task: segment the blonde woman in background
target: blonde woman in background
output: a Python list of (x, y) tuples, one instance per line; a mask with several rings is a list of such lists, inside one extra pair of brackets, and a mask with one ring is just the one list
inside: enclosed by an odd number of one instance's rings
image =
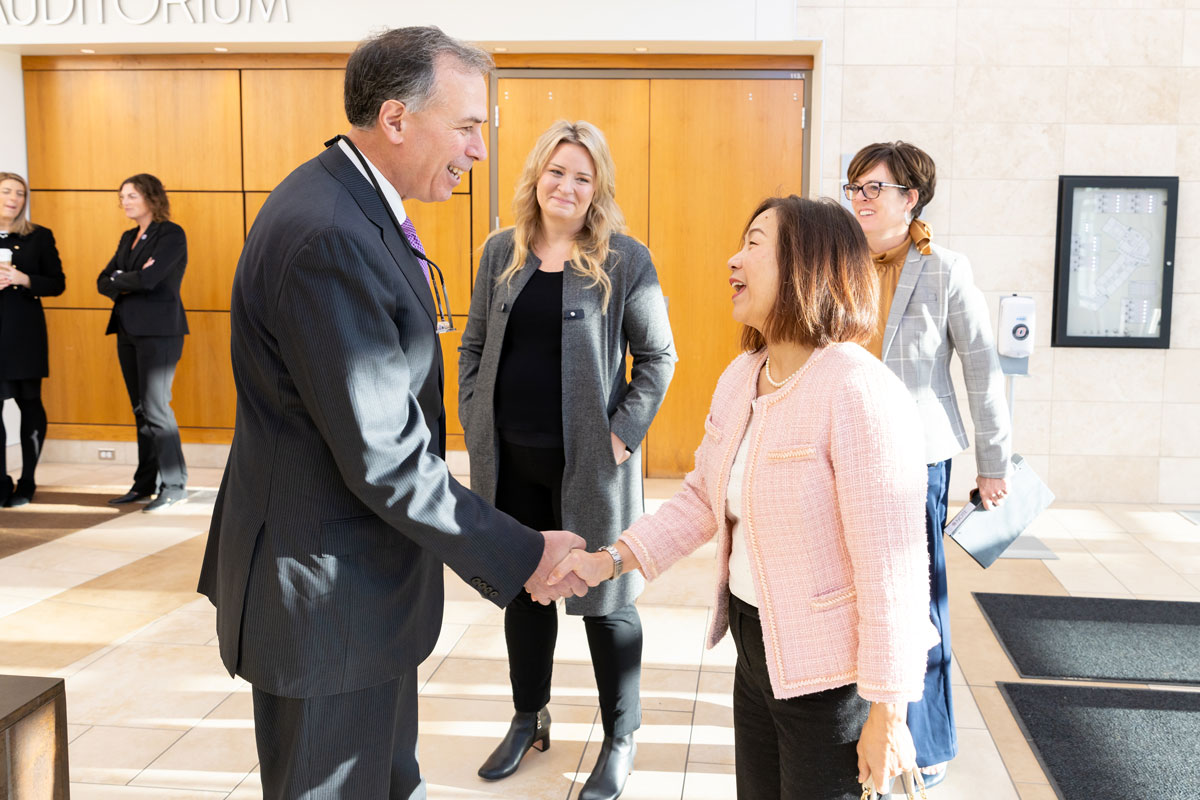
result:
[[(615, 168), (603, 134), (590, 123), (558, 121), (539, 138), (527, 160), (513, 198), (516, 226), (496, 233), (485, 243), (460, 352), (460, 412), (469, 451), (472, 489), (521, 522), (537, 529), (568, 529), (586, 538), (590, 550), (613, 545), (622, 530), (643, 512), (640, 445), (667, 391), (676, 358), (664, 300), (648, 249), (624, 232), (624, 218), (615, 198)], [(598, 689), (605, 742), (578, 800), (610, 800), (621, 794), (635, 754), (633, 735), (642, 720), (639, 695), (642, 631), (634, 601), (645, 585), (640, 574), (632, 573), (566, 603), (567, 614), (583, 616)], [(508, 734), (479, 770), (480, 777), (496, 781), (513, 773), (530, 746), (549, 747), (551, 673), (557, 632), (557, 609), (522, 592), (506, 610), (505, 623), (515, 714)], [(631, 380), (626, 381), (626, 350), (632, 355)]]

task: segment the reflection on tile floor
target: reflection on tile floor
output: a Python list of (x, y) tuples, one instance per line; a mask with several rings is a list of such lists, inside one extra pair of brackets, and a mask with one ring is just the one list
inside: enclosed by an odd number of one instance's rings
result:
[[(38, 540), (22, 510), (1, 511), (0, 574), (0, 672), (66, 677), (72, 796), (76, 800), (257, 800), (261, 798), (249, 686), (225, 673), (217, 655), (212, 606), (193, 590), (219, 470), (196, 469), (192, 501), (160, 515), (102, 513), (95, 499), (125, 491), (130, 467), (45, 464), (38, 472), (57, 523), (75, 513), (91, 527)], [(1051, 800), (1055, 795), (994, 684), (1018, 678), (971, 598), (971, 591), (990, 591), (1200, 600), (1200, 529), (1166, 505), (1060, 504), (1044, 514), (1030, 530), (1059, 557), (1056, 561), (1002, 560), (985, 572), (954, 547), (948, 549), (956, 663), (954, 677), (961, 752), (944, 784), (929, 794), (936, 800)], [(431, 798), (571, 800), (587, 778), (602, 737), (586, 640), (580, 620), (562, 615), (554, 678), (552, 746), (546, 753), (531, 752), (516, 775), (500, 783), (484, 783), (474, 772), (506, 730), (510, 715), (502, 613), (448, 572), (445, 623), (434, 654), (421, 666), (421, 759)], [(639, 731), (637, 766), (623, 796), (632, 800), (730, 800), (735, 794), (731, 691), (735, 656), (728, 638), (710, 652), (702, 647), (711, 607), (715, 549), (709, 544), (650, 586), (639, 604), (646, 634), (643, 680), (644, 727)], [(678, 483), (658, 480), (646, 484), (652, 502), (667, 496)]]

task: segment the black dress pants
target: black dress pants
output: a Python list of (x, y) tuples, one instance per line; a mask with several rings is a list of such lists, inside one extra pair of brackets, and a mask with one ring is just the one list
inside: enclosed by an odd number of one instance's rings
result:
[[(47, 417), (39, 392), (35, 395), (26, 395), (13, 398), (20, 414), (19, 432), (22, 457), (22, 470), (19, 481), (26, 484), (34, 484), (35, 469), (44, 443), (47, 425)], [(0, 481), (7, 473), (6, 447), (2, 444), (7, 441), (7, 434), (2, 418), (0, 418)]]
[(328, 696), (295, 699), (278, 696), (253, 688), (254, 721), (264, 800), (346, 800), (353, 798), (388, 800), (425, 800), (427, 787), (420, 775), (417, 757), (418, 707), (416, 669), (386, 683), (358, 691)]
[(132, 336), (121, 329), (117, 334), (118, 357), (137, 425), (138, 464), (131, 489), (141, 494), (151, 494), (165, 490), (184, 490), (187, 482), (187, 473), (177, 424), (171, 405), (173, 376), (183, 348), (183, 336)]
[(737, 800), (860, 800), (862, 787), (857, 781), (857, 742), (869, 710), (869, 702), (859, 696), (855, 684), (782, 700), (774, 696), (766, 663), (763, 634), (757, 608), (730, 595), (730, 627), (738, 655), (735, 671), (733, 698)]
[[(640, 684), (642, 629), (636, 606), (630, 604), (607, 615), (583, 617), (597, 685), (604, 735), (622, 737), (635, 732), (641, 723)], [(500, 440), (496, 507), (537, 531), (562, 529), (561, 488), (565, 460), (562, 448), (527, 447)], [(541, 605), (523, 590), (505, 610), (505, 628), (514, 705), (518, 712), (536, 712), (549, 702), (558, 620), (556, 604)]]

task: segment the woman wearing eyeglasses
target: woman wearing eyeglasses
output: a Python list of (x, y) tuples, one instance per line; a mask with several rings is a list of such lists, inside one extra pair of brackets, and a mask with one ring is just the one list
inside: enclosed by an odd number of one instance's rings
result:
[[(676, 359), (666, 308), (650, 253), (644, 245), (624, 234), (624, 217), (615, 200), (615, 168), (602, 132), (587, 122), (557, 122), (541, 136), (528, 157), (513, 198), (516, 226), (494, 234), (484, 246), (460, 351), (459, 407), (470, 455), (471, 489), (534, 529), (568, 529), (586, 538), (590, 551), (611, 545), (643, 510), (640, 445), (667, 391)], [(645, 584), (640, 574), (631, 573), (565, 603), (568, 614), (583, 616), (597, 684), (605, 741), (578, 800), (610, 800), (621, 794), (635, 754), (633, 734), (640, 725), (641, 624), (634, 602)], [(542, 606), (524, 592), (506, 609), (505, 622), (515, 713), (508, 734), (478, 771), (488, 781), (512, 775), (530, 746), (549, 747), (551, 673), (557, 630), (557, 606)], [(626, 380), (626, 352), (632, 356), (631, 380)]]
[(951, 690), (951, 649), (946, 568), (942, 534), (946, 521), (951, 458), (969, 445), (948, 369), (953, 352), (961, 361), (973, 426), (978, 487), (985, 509), (1001, 503), (1007, 491), (1006, 476), (1011, 453), (1009, 416), (986, 302), (974, 283), (968, 258), (933, 242), (933, 231), (919, 216), (935, 194), (936, 167), (929, 155), (909, 143), (897, 142), (869, 144), (852, 158), (844, 191), (867, 238), (880, 284), (880, 313), (877, 330), (867, 348), (902, 379), (916, 402), (923, 422), (928, 479), (926, 519), (931, 585), (930, 617), (941, 634), (941, 642), (929, 652), (923, 699), (908, 708), (908, 720), (927, 787), (941, 782), (957, 749)]

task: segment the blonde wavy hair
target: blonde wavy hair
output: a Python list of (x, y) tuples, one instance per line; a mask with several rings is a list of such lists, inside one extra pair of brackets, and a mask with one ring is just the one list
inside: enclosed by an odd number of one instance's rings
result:
[(16, 181), (24, 187), (25, 195), (25, 202), (11, 225), (10, 232), (19, 235), (26, 235), (32, 232), (35, 227), (28, 217), (29, 186), (26, 181), (21, 175), (10, 172), (0, 172), (0, 182), (8, 180)]
[(571, 122), (559, 120), (540, 136), (529, 155), (514, 192), (513, 208), (515, 220), (514, 247), (512, 259), (496, 280), (510, 282), (524, 264), (530, 252), (543, 233), (542, 215), (537, 196), (537, 184), (557, 148), (564, 143), (578, 144), (588, 152), (594, 164), (594, 193), (582, 226), (575, 239), (569, 263), (581, 276), (592, 279), (589, 286), (600, 286), (603, 296), (603, 308), (607, 309), (612, 290), (611, 280), (604, 267), (610, 251), (609, 245), (612, 234), (625, 232), (625, 219), (615, 199), (615, 166), (604, 135), (597, 127), (586, 121)]

